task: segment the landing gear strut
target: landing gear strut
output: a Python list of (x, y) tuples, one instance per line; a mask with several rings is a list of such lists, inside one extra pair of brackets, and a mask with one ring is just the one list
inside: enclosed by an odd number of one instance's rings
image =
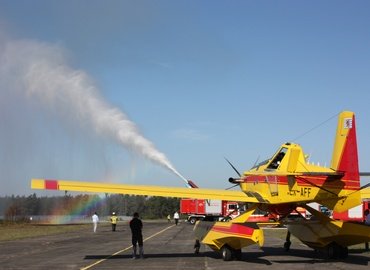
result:
[(291, 234), (288, 230), (287, 232), (286, 241), (284, 244), (284, 247), (285, 251), (289, 251), (290, 249), (291, 243), (290, 238)]
[(195, 253), (195, 254), (199, 254), (200, 245), (200, 241), (198, 240), (196, 240), (194, 245)]

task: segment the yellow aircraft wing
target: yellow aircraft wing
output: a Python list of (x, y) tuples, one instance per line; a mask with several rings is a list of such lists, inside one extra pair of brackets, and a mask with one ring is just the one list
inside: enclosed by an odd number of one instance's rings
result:
[(158, 186), (135, 185), (89, 182), (58, 180), (36, 179), (31, 179), (31, 188), (35, 189), (61, 190), (68, 191), (102, 193), (111, 193), (133, 195), (159, 196), (166, 197), (190, 198), (201, 199), (214, 199), (244, 202), (259, 203), (255, 197), (250, 197), (245, 193), (241, 191), (233, 190), (209, 189), (197, 188), (166, 187)]

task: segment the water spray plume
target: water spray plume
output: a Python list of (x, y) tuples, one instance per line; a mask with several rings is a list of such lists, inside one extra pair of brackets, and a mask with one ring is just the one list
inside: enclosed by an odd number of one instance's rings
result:
[(183, 176), (171, 165), (171, 167), (169, 169), (182, 179), (185, 183), (187, 187), (191, 188), (191, 185), (190, 185), (188, 180)]
[(63, 51), (60, 47), (32, 41), (22, 41), (6, 40), (0, 48), (0, 80), (7, 80), (7, 86), (17, 90), (28, 97), (39, 100), (43, 105), (65, 117), (73, 119), (91, 127), (97, 134), (112, 138), (123, 146), (140, 154), (149, 160), (168, 169), (187, 182), (185, 178), (179, 174), (164, 154), (155, 148), (153, 143), (144, 137), (139, 131), (135, 123), (131, 121), (125, 113), (109, 104), (100, 95), (98, 89), (91, 78), (84, 71), (72, 69), (66, 62)]

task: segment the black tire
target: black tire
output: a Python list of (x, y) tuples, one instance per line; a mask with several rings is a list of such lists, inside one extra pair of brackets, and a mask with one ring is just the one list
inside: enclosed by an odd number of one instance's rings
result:
[(234, 251), (234, 255), (236, 260), (242, 260), (242, 250), (240, 249), (238, 249)]
[(344, 247), (334, 242), (333, 242), (326, 247), (326, 257), (329, 259), (344, 259), (348, 257), (348, 247)]
[(225, 217), (224, 219), (223, 217), (223, 222), (227, 222), (231, 221), (231, 217)]
[(327, 259), (332, 259), (336, 258), (337, 253), (337, 249), (335, 244), (333, 243), (330, 244), (326, 246), (325, 254)]
[(339, 252), (339, 256), (337, 256), (341, 259), (344, 259), (348, 257), (348, 247), (341, 247), (340, 251)]
[(196, 223), (197, 219), (195, 218), (190, 218), (189, 222), (192, 226), (193, 225)]
[(221, 250), (222, 257), (224, 261), (228, 261), (232, 260), (233, 256), (233, 253), (231, 249), (227, 246), (223, 246)]

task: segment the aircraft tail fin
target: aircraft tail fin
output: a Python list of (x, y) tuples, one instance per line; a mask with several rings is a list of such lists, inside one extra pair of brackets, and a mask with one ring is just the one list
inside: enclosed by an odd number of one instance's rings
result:
[(360, 182), (358, 160), (357, 144), (356, 133), (355, 116), (353, 112), (345, 111), (340, 113), (338, 120), (337, 128), (332, 159), (331, 164), (331, 168), (336, 171), (344, 173), (342, 180), (345, 185), (344, 189), (349, 189), (356, 190), (360, 188)]

